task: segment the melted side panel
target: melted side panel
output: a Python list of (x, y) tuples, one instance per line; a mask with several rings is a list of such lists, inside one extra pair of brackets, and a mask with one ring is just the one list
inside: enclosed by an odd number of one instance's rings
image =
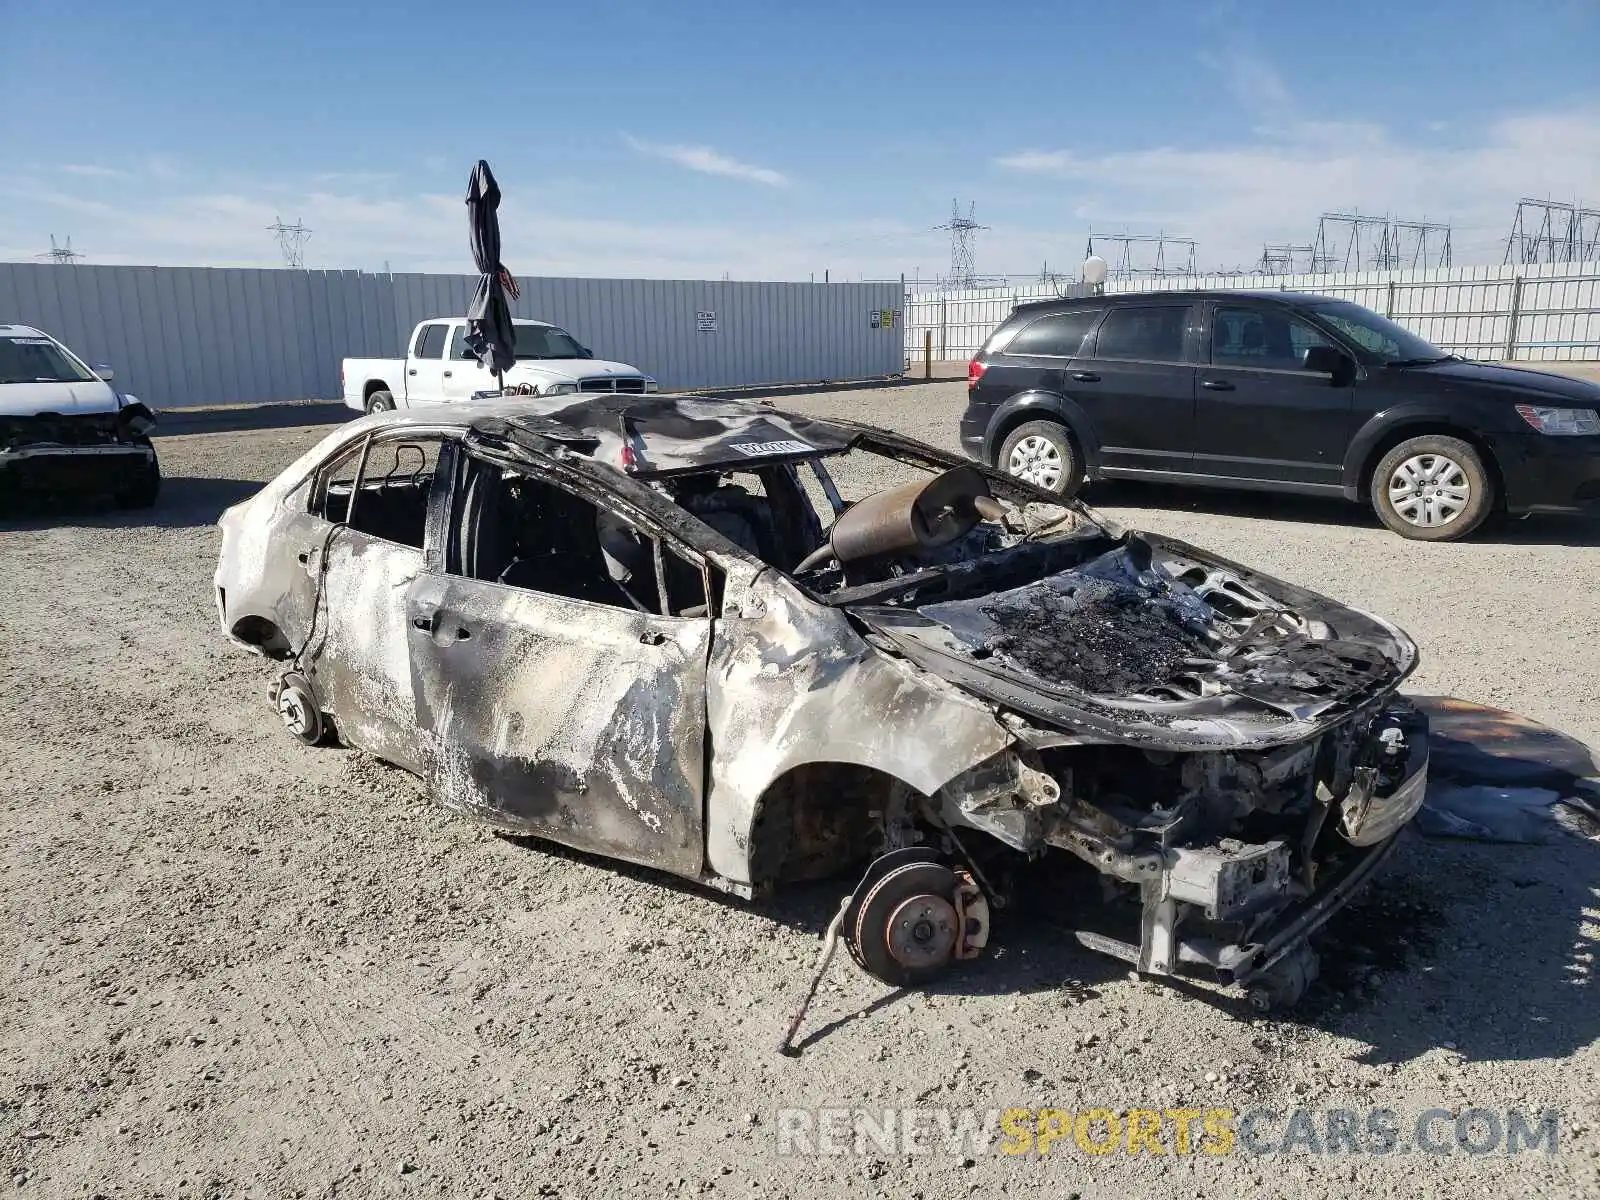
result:
[(710, 623), (707, 619), (667, 618), (467, 579), (428, 574), (412, 589), (409, 617), (413, 684), (428, 776), (439, 801), (496, 825), (696, 878), (703, 868), (704, 698)]
[(407, 591), (423, 568), (423, 552), (342, 527), (329, 544), (318, 634), (313, 644), (312, 673), (325, 706), (333, 714), (342, 738), (349, 744), (411, 771), (420, 770), (407, 640)]
[(711, 650), (707, 713), (712, 749), (706, 838), (708, 863), (714, 872), (736, 882), (751, 884), (750, 837), (761, 797), (771, 783), (793, 767), (808, 763), (851, 763), (879, 770), (929, 796), (955, 777), (1007, 748), (1014, 740), (988, 707), (930, 675), (880, 653), (857, 635), (844, 614), (807, 600), (792, 584), (770, 571), (743, 581), (730, 569), (728, 610), (739, 614), (719, 621)]

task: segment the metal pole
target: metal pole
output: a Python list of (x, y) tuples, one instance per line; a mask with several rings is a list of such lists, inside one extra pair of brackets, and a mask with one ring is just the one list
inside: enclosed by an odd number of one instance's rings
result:
[(1515, 353), (1518, 337), (1518, 330), (1522, 301), (1524, 278), (1520, 275), (1514, 278), (1505, 349), (1505, 361), (1515, 361)]
[(940, 304), (940, 355), (941, 361), (947, 358), (947, 297), (941, 295)]
[(1396, 288), (1395, 282), (1392, 278), (1387, 285), (1387, 292), (1385, 314), (1386, 317), (1392, 317), (1394, 312), (1394, 307)]
[(933, 334), (931, 329), (927, 329), (924, 334), (923, 354), (924, 358), (924, 380), (932, 380), (932, 364), (933, 360), (932, 353)]

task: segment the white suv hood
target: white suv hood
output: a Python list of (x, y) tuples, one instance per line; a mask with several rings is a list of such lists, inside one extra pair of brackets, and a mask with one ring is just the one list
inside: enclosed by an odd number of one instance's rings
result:
[(0, 416), (26, 417), (48, 412), (66, 415), (80, 415), (117, 412), (119, 408), (116, 391), (109, 384), (99, 381), (66, 383), (54, 382), (0, 384)]

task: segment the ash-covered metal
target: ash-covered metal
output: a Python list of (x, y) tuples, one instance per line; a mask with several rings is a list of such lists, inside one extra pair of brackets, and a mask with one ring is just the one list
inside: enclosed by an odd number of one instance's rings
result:
[(1178, 613), (1143, 589), (1088, 577), (1069, 581), (1055, 580), (1005, 592), (978, 610), (994, 624), (989, 648), (1045, 682), (1063, 683), (1097, 694), (1118, 696), (1144, 692), (1166, 683), (1190, 660), (1211, 654), (1205, 640)]

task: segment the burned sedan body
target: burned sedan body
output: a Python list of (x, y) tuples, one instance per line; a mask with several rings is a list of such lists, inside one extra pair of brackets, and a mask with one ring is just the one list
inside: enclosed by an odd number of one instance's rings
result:
[(1416, 664), (1413, 643), (1388, 623), (1178, 542), (1119, 530), (1084, 507), (886, 431), (711, 397), (508, 398), (360, 419), (332, 434), (257, 495), (225, 513), (215, 598), (224, 632), (285, 666), (272, 697), (286, 723), (308, 743), (329, 734), (422, 776), (440, 802), (499, 826), (662, 869), (746, 896), (876, 859), (848, 913), (846, 939), (859, 962), (890, 981), (916, 981), (982, 949), (992, 899), (1019, 864), (1056, 864), (1098, 881), (1104, 903), (1071, 918), (1081, 940), (1156, 974), (1201, 973), (1252, 986), (1262, 1003), (1293, 1000), (1314, 970), (1305, 939), (1381, 861), (1421, 802), (1427, 759), (1426, 723), (1395, 691)]

